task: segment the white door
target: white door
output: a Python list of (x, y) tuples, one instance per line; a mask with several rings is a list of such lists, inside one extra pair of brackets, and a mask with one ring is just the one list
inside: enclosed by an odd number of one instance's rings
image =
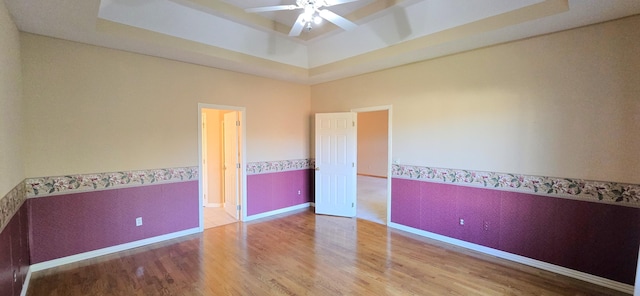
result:
[(315, 123), (315, 145), (316, 157), (315, 180), (315, 208), (316, 214), (323, 214), (339, 216), (352, 217), (356, 216), (356, 150), (357, 141), (356, 134), (356, 113), (347, 112), (345, 113), (328, 113), (316, 114)]
[(224, 205), (225, 211), (238, 220), (239, 209), (238, 207), (239, 201), (239, 170), (238, 127), (238, 112), (232, 112), (224, 113), (223, 129), (224, 135)]

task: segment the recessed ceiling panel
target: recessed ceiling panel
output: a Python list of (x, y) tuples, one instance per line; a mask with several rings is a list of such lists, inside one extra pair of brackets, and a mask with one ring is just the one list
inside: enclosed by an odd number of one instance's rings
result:
[(322, 39), (322, 42), (317, 42), (310, 45), (309, 50), (310, 66), (315, 67), (344, 59), (375, 50), (387, 47), (448, 29), (464, 25), (473, 22), (542, 2), (544, 0), (487, 0), (479, 1), (457, 0), (432, 0), (428, 1), (421, 1), (405, 7), (399, 6), (389, 8), (388, 13), (365, 24), (361, 25), (355, 30), (338, 34)]

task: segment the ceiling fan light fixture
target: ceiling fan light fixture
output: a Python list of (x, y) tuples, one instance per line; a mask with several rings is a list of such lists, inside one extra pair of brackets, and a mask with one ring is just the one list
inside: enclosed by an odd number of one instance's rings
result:
[(304, 14), (308, 15), (309, 16), (313, 15), (315, 12), (315, 7), (314, 9), (313, 5), (309, 4), (307, 5), (305, 5), (304, 10)]
[(312, 5), (308, 4), (304, 6), (304, 12), (301, 13), (301, 19), (302, 23), (309, 23), (313, 21), (314, 19), (315, 12), (315, 8)]
[(319, 25), (325, 20), (345, 30), (350, 30), (355, 28), (356, 24), (341, 16), (327, 9), (321, 9), (324, 7), (348, 3), (357, 1), (359, 0), (296, 0), (296, 5), (279, 5), (262, 7), (250, 8), (245, 9), (246, 12), (254, 13), (283, 10), (295, 10), (300, 9), (302, 11), (293, 25), (288, 35), (294, 37), (301, 35), (300, 34), (303, 29), (310, 31), (313, 25)]

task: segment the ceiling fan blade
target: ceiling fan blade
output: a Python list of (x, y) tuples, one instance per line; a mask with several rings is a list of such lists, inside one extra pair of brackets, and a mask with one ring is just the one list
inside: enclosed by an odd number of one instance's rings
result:
[(356, 24), (350, 21), (343, 17), (338, 15), (331, 11), (327, 10), (318, 10), (319, 16), (334, 24), (345, 30), (351, 30), (356, 28), (357, 26)]
[(299, 36), (305, 24), (302, 21), (304, 14), (300, 14), (295, 22), (292, 27), (290, 33), (289, 31), (289, 36), (296, 37), (294, 36)]
[(353, 2), (359, 1), (357, 0), (325, 0), (325, 7), (331, 6), (348, 3)]
[(249, 8), (245, 9), (245, 12), (251, 13), (260, 12), (274, 11), (285, 10), (292, 10), (301, 8), (295, 5), (278, 5), (276, 6), (270, 6), (253, 8)]

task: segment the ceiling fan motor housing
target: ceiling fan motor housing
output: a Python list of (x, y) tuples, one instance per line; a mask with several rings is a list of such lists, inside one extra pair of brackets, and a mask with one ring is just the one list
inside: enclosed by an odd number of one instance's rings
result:
[(319, 8), (323, 6), (327, 5), (325, 1), (307, 0), (297, 0), (296, 3), (298, 6), (305, 9), (305, 12), (309, 9), (314, 11)]

